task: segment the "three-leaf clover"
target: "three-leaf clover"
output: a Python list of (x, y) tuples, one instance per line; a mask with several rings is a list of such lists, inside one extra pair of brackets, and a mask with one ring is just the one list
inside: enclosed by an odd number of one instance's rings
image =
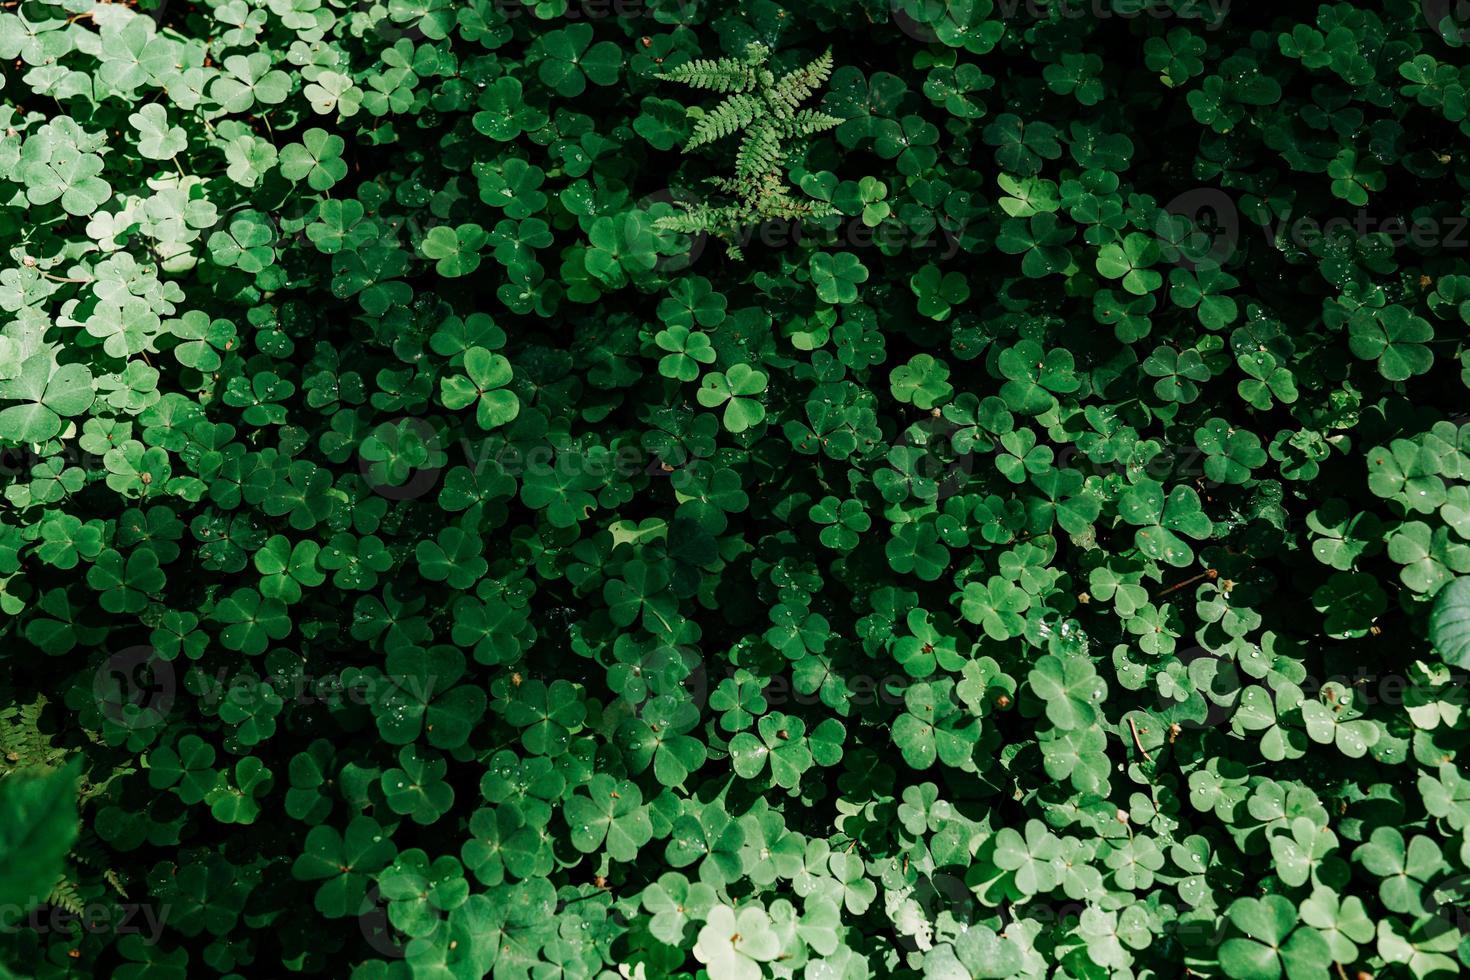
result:
[(737, 363), (726, 372), (711, 372), (705, 375), (697, 394), (698, 403), (707, 408), (717, 408), (723, 405), (722, 424), (730, 433), (741, 433), (760, 423), (765, 418), (766, 409), (763, 403), (755, 397), (767, 389), (768, 375), (744, 363)]
[(474, 404), (476, 421), (481, 429), (488, 430), (503, 426), (516, 419), (522, 409), (516, 393), (505, 389), (514, 375), (509, 361), (502, 355), (480, 347), (472, 347), (464, 353), (463, 363), (464, 375), (452, 375), (441, 380), (441, 400), (447, 409), (458, 410)]

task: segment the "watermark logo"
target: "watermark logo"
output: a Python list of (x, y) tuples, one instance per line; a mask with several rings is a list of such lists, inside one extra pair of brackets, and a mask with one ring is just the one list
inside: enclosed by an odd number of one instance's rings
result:
[(675, 186), (664, 188), (643, 196), (633, 205), (632, 213), (641, 215), (658, 244), (654, 270), (666, 274), (682, 272), (697, 263), (708, 246), (712, 235), (707, 231), (680, 231), (661, 226), (666, 222), (688, 214), (703, 204), (703, 198), (691, 189)]
[(945, 214), (901, 220), (891, 214), (871, 224), (861, 216), (837, 213), (819, 217), (754, 219), (708, 230), (680, 230), (669, 225), (677, 218), (702, 210), (708, 213), (719, 205), (688, 188), (665, 188), (638, 200), (631, 210), (613, 218), (621, 221), (634, 214), (642, 224), (632, 228), (621, 224), (616, 232), (623, 239), (648, 228), (659, 245), (653, 268), (666, 274), (684, 271), (698, 262), (714, 240), (722, 255), (729, 249), (775, 251), (806, 243), (820, 247), (853, 250), (877, 249), (890, 256), (906, 251), (930, 251), (938, 261), (952, 258), (965, 248), (972, 219)]
[(706, 661), (699, 648), (686, 644), (658, 644), (643, 655), (633, 669), (638, 679), (643, 698), (636, 702), (643, 709), (655, 698), (668, 698), (691, 704), (701, 711), (708, 704), (709, 676)]
[(973, 426), (962, 426), (947, 419), (936, 410), (931, 415), (908, 426), (897, 441), (890, 459), (908, 468), (907, 472), (917, 485), (921, 499), (927, 499), (929, 485), (933, 485), (933, 499), (942, 500), (965, 492), (975, 467), (975, 439), (977, 435)]
[(1460, 874), (1433, 881), (1425, 886), (1420, 897), (1426, 913), (1463, 934), (1470, 933), (1470, 874)]
[(955, 932), (963, 930), (977, 917), (978, 901), (976, 896), (960, 877), (943, 870), (929, 875), (921, 875), (913, 885), (891, 893), (886, 900), (891, 915), (897, 913), (909, 924), (909, 931), (897, 935), (897, 944), (908, 953), (925, 951)]
[[(1348, 233), (1359, 238), (1381, 236), (1394, 248), (1409, 246), (1422, 250), (1464, 250), (1470, 247), (1470, 217), (1457, 215), (1405, 217), (1401, 214), (1375, 213), (1365, 206), (1349, 213), (1320, 218), (1316, 215), (1287, 213), (1276, 219), (1264, 218), (1259, 223), (1266, 246), (1280, 250), (1320, 251), (1324, 243)], [(1241, 209), (1229, 194), (1217, 187), (1198, 187), (1184, 191), (1163, 205), (1153, 231), (1165, 260), (1191, 271), (1217, 269), (1232, 261), (1243, 243)]]
[(58, 459), (65, 468), (77, 467), (88, 473), (105, 472), (104, 456), (84, 450), (71, 438), (63, 437), (60, 453), (41, 454), (31, 445), (0, 447), (0, 478), (20, 479), (48, 475), (48, 470), (36, 475), (36, 467), (49, 464), (53, 466)]
[[(547, 25), (612, 20), (630, 21), (649, 20), (660, 25), (692, 25), (697, 18), (701, 0), (493, 0), (485, 20), (491, 28), (506, 29), (519, 20), (530, 20), (533, 31), (538, 23)], [(378, 40), (390, 44), (405, 38), (414, 43), (444, 38), (456, 24), (455, 5), (438, 7), (403, 5), (404, 20), (395, 16), (395, 4), (382, 0), (356, 0), (351, 28), (358, 36), (371, 31)]]
[(893, 22), (904, 34), (924, 44), (942, 43), (947, 39), (959, 37), (977, 15), (982, 19), (989, 5), (985, 0), (891, 0), (890, 6)]
[(70, 909), (43, 902), (30, 907), (19, 905), (0, 905), (0, 933), (11, 934), (27, 931), (40, 934), (139, 936), (145, 946), (153, 946), (160, 941), (171, 907), (132, 902), (120, 903), (95, 901)]
[(615, 650), (607, 667), (607, 684), (621, 695), (608, 710), (624, 718), (639, 718), (653, 730), (682, 734), (697, 724), (709, 702), (710, 676), (706, 660), (698, 648), (688, 644), (657, 643), (650, 647), (628, 645), (622, 651)]
[(359, 471), (367, 485), (375, 492), (391, 501), (418, 499), (433, 490), (448, 456), (441, 448), (440, 432), (426, 420), (412, 416), (403, 416), (381, 424), (359, 446)]
[[(1174, 736), (1181, 730), (1199, 730), (1229, 725), (1238, 708), (1241, 689), (1241, 680), (1235, 663), (1228, 657), (1213, 652), (1201, 646), (1193, 646), (1174, 652), (1182, 669), (1180, 674), (1169, 674), (1170, 680), (1161, 683), (1161, 677), (1154, 680), (1157, 693), (1156, 712), (1170, 720), (1169, 735)], [(1186, 717), (1181, 710), (1188, 704), (1190, 692), (1198, 692), (1204, 703), (1204, 717)]]
[(127, 648), (108, 657), (94, 675), (93, 684), (94, 697), (102, 713), (112, 723), (129, 731), (154, 727), (169, 714), (176, 696), (177, 680), (172, 663), (161, 658), (151, 646), (140, 645)]
[(370, 489), (391, 500), (418, 499), (434, 490), (453, 450), (455, 457), (474, 479), (511, 477), (518, 480), (556, 476), (571, 484), (581, 477), (599, 481), (614, 479), (629, 481), (641, 475), (666, 479), (680, 472), (681, 468), (632, 443), (613, 448), (564, 442), (541, 442), (530, 445), (509, 442), (500, 434), (478, 439), (462, 437), (452, 449), (443, 444), (443, 433), (426, 420), (404, 415), (379, 426), (358, 445), (359, 470)]
[[(404, 959), (405, 952), (397, 937), (397, 933), (389, 919), (388, 901), (382, 894), (379, 885), (375, 882), (370, 884), (359, 907), (357, 918), (362, 937), (370, 948), (379, 956), (385, 959)], [(430, 888), (430, 883), (423, 881), (422, 886), (426, 894)]]
[[(424, 20), (437, 14), (424, 8), (415, 11), (412, 6), (405, 5), (406, 12), (415, 16), (412, 20), (398, 21), (393, 18), (390, 3), (386, 0), (356, 0), (348, 20), (348, 29), (355, 36), (363, 37), (370, 34), (378, 44), (393, 45), (403, 39), (415, 45), (429, 38), (422, 26)], [(494, 7), (498, 9), (506, 4), (496, 3)], [(436, 27), (433, 33), (440, 33)], [(454, 26), (452, 21), (446, 26)]]
[(1217, 188), (1202, 187), (1188, 190), (1176, 196), (1165, 204), (1156, 229), (1166, 259), (1192, 271), (1203, 268), (1220, 268), (1235, 252), (1240, 238), (1240, 218), (1238, 209), (1229, 195)]
[(959, 47), (969, 37), (982, 37), (986, 21), (1055, 21), (1088, 19), (1097, 21), (1147, 19), (1158, 21), (1183, 20), (1199, 24), (1207, 30), (1217, 29), (1228, 15), (1232, 0), (889, 0), (893, 22), (906, 35), (924, 44), (941, 43)]
[(452, 685), (439, 686), (442, 679), (438, 674), (381, 674), (375, 671), (358, 672), (348, 681), (340, 674), (269, 673), (262, 676), (249, 669), (239, 671), (224, 666), (211, 674), (198, 666), (191, 666), (186, 673), (186, 686), (197, 693), (197, 703), (215, 709), (225, 705), (248, 711), (263, 703), (289, 704), (298, 706), (325, 705), (334, 709), (347, 705), (357, 706), (426, 704)]
[(1470, 43), (1470, 0), (1421, 0), (1421, 10), (1426, 22), (1444, 41), (1452, 46), (1457, 47)]
[(1058, 469), (1075, 469), (1086, 477), (1117, 478), (1131, 484), (1141, 476), (1162, 482), (1192, 482), (1202, 489), (1221, 485), (1206, 476), (1204, 468), (1205, 454), (1196, 445), (1166, 443), (1149, 445), (1146, 450), (1141, 442), (1129, 458), (1097, 462), (1076, 444), (1068, 444), (1057, 452), (1054, 465)]

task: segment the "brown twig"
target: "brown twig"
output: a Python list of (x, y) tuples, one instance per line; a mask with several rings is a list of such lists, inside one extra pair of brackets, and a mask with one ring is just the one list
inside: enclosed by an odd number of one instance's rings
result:
[(1203, 572), (1190, 578), (1180, 582), (1163, 590), (1159, 595), (1161, 597), (1188, 586), (1206, 578), (1213, 580), (1218, 577), (1218, 570), (1211, 568)]
[(1146, 761), (1153, 762), (1152, 758), (1142, 745), (1136, 725), (1132, 718), (1128, 718), (1127, 721), (1135, 744), (1141, 754)]

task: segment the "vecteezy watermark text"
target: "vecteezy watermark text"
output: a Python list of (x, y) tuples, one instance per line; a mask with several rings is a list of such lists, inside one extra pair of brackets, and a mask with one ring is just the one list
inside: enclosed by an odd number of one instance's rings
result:
[(88, 902), (75, 910), (69, 910), (58, 905), (41, 904), (29, 909), (18, 905), (0, 905), (0, 933), (12, 934), (21, 932), (73, 934), (79, 932), (87, 934), (133, 935), (140, 936), (145, 945), (154, 945), (159, 941), (168, 917), (169, 906), (155, 906), (145, 903)]
[[(1323, 216), (1288, 213), (1255, 220), (1267, 247), (1312, 251), (1348, 232), (1361, 239), (1379, 235), (1393, 248), (1408, 246), (1423, 250), (1470, 250), (1470, 217), (1459, 215), (1410, 215), (1377, 212), (1362, 206), (1348, 213)], [(1163, 212), (1157, 230), (1167, 258), (1189, 269), (1225, 266), (1238, 252), (1243, 238), (1242, 212), (1235, 198), (1220, 188), (1198, 187), (1180, 193), (1163, 205)]]
[(1229, 12), (1233, 0), (997, 0), (991, 9), (966, 0), (890, 0), (893, 22), (903, 33), (923, 43), (934, 43), (949, 35), (962, 36), (973, 29), (984, 12), (1005, 22), (1091, 19), (1096, 21), (1145, 19), (1191, 21), (1211, 31), (1221, 26)]

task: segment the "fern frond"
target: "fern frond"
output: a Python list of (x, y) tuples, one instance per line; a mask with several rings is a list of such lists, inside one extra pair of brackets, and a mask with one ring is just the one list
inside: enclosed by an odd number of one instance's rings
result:
[(22, 706), (19, 713), (20, 723), (32, 729), (36, 728), (39, 723), (40, 716), (48, 700), (42, 695), (29, 705)]
[(78, 838), (68, 856), (70, 860), (80, 867), (100, 871), (104, 881), (116, 891), (119, 896), (127, 899), (127, 893), (119, 875), (110, 865), (110, 857), (106, 847), (93, 829), (85, 824), (81, 827)]
[(800, 210), (794, 217), (815, 220), (837, 217), (840, 213), (837, 208), (825, 202), (808, 199), (808, 200), (795, 202)]
[(94, 782), (90, 777), (83, 781), (83, 787), (78, 802), (85, 803), (100, 796), (106, 792), (111, 782), (121, 777), (133, 774), (137, 771), (134, 767), (119, 766), (111, 771), (104, 779)]
[(807, 136), (833, 128), (841, 124), (844, 120), (815, 110), (801, 110), (789, 119), (780, 121), (780, 134), (782, 139), (793, 139)]
[(47, 703), (46, 698), (38, 696), (30, 705), (13, 705), (0, 711), (0, 775), (22, 768), (54, 769), (64, 762), (65, 750), (51, 745), (51, 736), (40, 731), (39, 726), (41, 716)]
[(756, 201), (767, 192), (773, 174), (759, 174), (748, 178), (725, 177), (713, 178), (712, 182), (716, 188), (724, 193), (732, 195), (737, 198), (747, 212), (754, 213)]
[(784, 219), (800, 219), (813, 213), (809, 199), (794, 197), (792, 188), (784, 183), (779, 174), (773, 174), (762, 181), (751, 195), (755, 205), (754, 217), (759, 220)]
[(779, 129), (774, 120), (763, 120), (750, 127), (742, 141), (736, 160), (736, 180), (748, 180), (773, 173), (779, 170), (783, 154)]
[(804, 67), (788, 73), (765, 94), (773, 109), (779, 115), (786, 117), (795, 112), (800, 103), (812, 95), (830, 76), (833, 65), (832, 53), (830, 49)]
[(790, 142), (838, 126), (843, 120), (819, 111), (799, 108), (830, 76), (834, 64), (830, 50), (778, 80), (766, 65), (770, 52), (763, 44), (748, 45), (743, 59), (697, 60), (656, 77), (728, 94), (726, 99), (699, 120), (683, 149), (687, 151), (737, 133), (744, 134), (736, 154), (735, 175), (712, 179), (716, 188), (735, 198), (731, 203), (715, 206), (700, 204), (655, 221), (656, 229), (685, 234), (710, 234), (726, 240), (732, 258), (743, 255), (735, 242), (738, 231), (751, 224), (770, 219), (826, 218), (838, 214), (831, 204), (794, 194), (783, 173)]
[(764, 105), (758, 98), (747, 94), (733, 94), (701, 119), (684, 147), (685, 152), (696, 147), (733, 134), (743, 129), (764, 113)]
[(780, 219), (794, 221), (824, 218), (838, 213), (835, 208), (825, 202), (797, 198), (785, 194), (777, 196), (773, 196), (762, 201), (763, 210), (762, 219)]
[(81, 915), (85, 903), (79, 892), (77, 884), (63, 875), (53, 887), (46, 900), (47, 903), (75, 915)]
[(698, 205), (680, 214), (659, 218), (655, 223), (655, 229), (682, 234), (709, 234), (722, 237), (729, 234), (738, 228), (743, 216), (739, 206), (730, 205), (718, 207)]
[(678, 234), (698, 234), (709, 233), (713, 230), (710, 218), (706, 211), (692, 211), (681, 214), (662, 217), (656, 220), (655, 225), (656, 230), (671, 232)]
[(759, 84), (760, 76), (758, 65), (729, 57), (717, 59), (698, 59), (656, 75), (661, 80), (678, 82), (696, 88), (712, 90), (723, 93), (743, 92), (752, 90)]

